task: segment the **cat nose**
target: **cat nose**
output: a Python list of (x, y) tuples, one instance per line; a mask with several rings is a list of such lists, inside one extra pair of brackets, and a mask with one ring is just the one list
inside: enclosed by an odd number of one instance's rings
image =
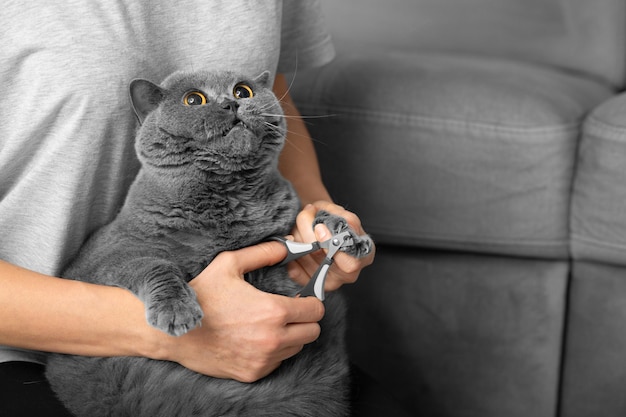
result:
[(220, 103), (221, 108), (225, 110), (230, 110), (228, 111), (236, 112), (239, 106), (239, 103), (236, 102), (231, 100), (224, 100), (224, 101)]

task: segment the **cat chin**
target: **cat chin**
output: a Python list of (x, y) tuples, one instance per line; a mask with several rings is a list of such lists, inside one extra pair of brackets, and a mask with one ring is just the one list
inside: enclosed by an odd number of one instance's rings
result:
[(202, 150), (198, 150), (195, 155), (194, 161), (194, 165), (201, 170), (219, 173), (223, 174), (254, 169), (266, 164), (267, 156), (260, 151), (262, 141), (256, 134), (249, 130), (244, 128), (235, 128), (226, 135), (210, 140), (208, 145)]
[(234, 161), (230, 158), (215, 154), (205, 156), (201, 159), (194, 161), (195, 168), (201, 171), (212, 174), (223, 175), (229, 175), (248, 170), (255, 169), (255, 166), (245, 161)]
[(240, 123), (235, 126), (223, 136), (215, 139), (211, 142), (212, 148), (226, 156), (238, 158), (244, 157), (244, 158), (258, 151), (262, 139), (259, 138), (258, 135), (244, 124)]

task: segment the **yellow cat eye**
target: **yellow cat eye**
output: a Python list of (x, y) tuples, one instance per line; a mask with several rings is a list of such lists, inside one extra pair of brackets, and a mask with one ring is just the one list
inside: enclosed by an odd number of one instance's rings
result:
[(196, 106), (205, 105), (207, 101), (206, 96), (202, 93), (198, 91), (194, 91), (186, 93), (183, 99), (183, 103), (188, 106)]
[(251, 87), (244, 83), (239, 83), (234, 87), (233, 92), (234, 97), (238, 99), (250, 98), (254, 96), (254, 93)]

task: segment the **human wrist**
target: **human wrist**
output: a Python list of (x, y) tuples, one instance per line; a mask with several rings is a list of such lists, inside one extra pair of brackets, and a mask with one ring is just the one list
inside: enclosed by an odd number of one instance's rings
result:
[(143, 357), (153, 359), (168, 359), (168, 355), (171, 350), (167, 334), (153, 327), (147, 322), (144, 303), (134, 294), (130, 291), (120, 287), (86, 284), (86, 288), (89, 293), (95, 311), (100, 311), (103, 316), (99, 322), (102, 329), (101, 337), (109, 336), (109, 340), (101, 340), (103, 352), (103, 356), (128, 356)]
[(174, 337), (170, 336), (159, 330), (150, 326), (147, 324), (143, 332), (141, 339), (142, 341), (135, 346), (134, 356), (139, 356), (155, 360), (159, 360), (177, 362), (174, 352), (176, 352)]
[(129, 350), (128, 356), (134, 356), (157, 360), (175, 361), (176, 343), (177, 338), (169, 335), (162, 331), (150, 325), (147, 320), (145, 314), (145, 307), (143, 303), (133, 295), (129, 294), (136, 299), (130, 303), (138, 302), (140, 305), (140, 312), (136, 307), (131, 309), (132, 313), (135, 319), (131, 320), (136, 322), (131, 328), (126, 340), (126, 345), (122, 348)]

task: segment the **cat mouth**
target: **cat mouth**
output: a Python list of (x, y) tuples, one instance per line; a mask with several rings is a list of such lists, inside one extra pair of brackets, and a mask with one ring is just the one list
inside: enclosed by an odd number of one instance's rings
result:
[(224, 125), (219, 128), (207, 128), (206, 133), (207, 139), (212, 140), (220, 139), (225, 138), (229, 135), (247, 130), (252, 132), (252, 129), (243, 121), (239, 119), (236, 119), (231, 122)]
[(203, 144), (204, 149), (212, 153), (226, 155), (230, 157), (248, 155), (252, 152), (256, 151), (261, 142), (261, 139), (254, 128), (244, 121), (237, 118), (218, 128), (215, 128), (211, 131), (207, 131), (207, 137), (208, 141)]
[(244, 121), (240, 120), (236, 120), (230, 129), (223, 133), (223, 136), (227, 136), (228, 134), (234, 130), (238, 131), (241, 130), (251, 130), (250, 128)]

